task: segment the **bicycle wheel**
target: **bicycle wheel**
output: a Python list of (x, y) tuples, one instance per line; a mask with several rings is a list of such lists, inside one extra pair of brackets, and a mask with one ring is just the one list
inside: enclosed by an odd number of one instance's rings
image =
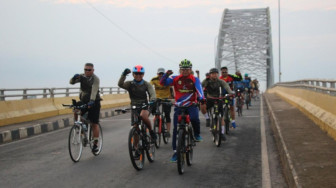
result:
[(83, 137), (81, 133), (82, 127), (78, 125), (74, 125), (70, 130), (68, 142), (68, 146), (70, 157), (71, 158), (73, 162), (78, 162), (80, 159), (82, 152), (83, 148), (82, 139)]
[(214, 119), (214, 138), (215, 142), (214, 140), (216, 146), (219, 147), (221, 144), (221, 127), (219, 119), (217, 115), (216, 115)]
[(156, 149), (155, 142), (151, 137), (149, 131), (149, 130), (150, 129), (146, 128), (145, 142), (144, 147), (145, 145), (145, 147), (147, 158), (149, 161), (150, 162), (154, 162), (155, 158), (155, 151)]
[(225, 129), (225, 133), (228, 134), (229, 134), (230, 121), (229, 112), (230, 114), (228, 106), (225, 106), (224, 109), (224, 115)]
[(155, 142), (155, 147), (158, 148), (160, 147), (161, 141), (161, 134), (159, 128), (160, 130), (160, 120), (159, 116), (155, 116), (154, 121), (154, 133), (156, 134), (157, 138)]
[(191, 128), (188, 133), (187, 143), (186, 158), (187, 165), (190, 166), (192, 165), (193, 157), (193, 149), (194, 143), (192, 142), (194, 142), (192, 134), (194, 133), (190, 132), (193, 130)]
[(184, 172), (185, 156), (185, 147), (186, 149), (185, 142), (185, 136), (183, 128), (178, 131), (178, 137), (177, 154), (177, 166), (179, 174), (183, 174)]
[(165, 119), (165, 117), (163, 114), (161, 117), (161, 127), (162, 125), (161, 129), (163, 132), (163, 137), (162, 137), (165, 144), (168, 144), (169, 140), (169, 137), (166, 136), (168, 135), (164, 134), (168, 132), (168, 131)]
[[(102, 128), (100, 124), (98, 124), (99, 133), (98, 142), (98, 151), (96, 152), (92, 152), (94, 156), (95, 155), (96, 156), (100, 154), (102, 149), (103, 143), (103, 137)], [(91, 125), (88, 126), (89, 136), (89, 141), (91, 150), (92, 150), (94, 143), (93, 129), (92, 129)]]
[(144, 150), (143, 150), (141, 142), (142, 142), (141, 137), (138, 131), (134, 127), (130, 130), (129, 134), (128, 143), (130, 159), (134, 168), (137, 170), (139, 170), (143, 169), (144, 165), (144, 159), (145, 161), (144, 154)]

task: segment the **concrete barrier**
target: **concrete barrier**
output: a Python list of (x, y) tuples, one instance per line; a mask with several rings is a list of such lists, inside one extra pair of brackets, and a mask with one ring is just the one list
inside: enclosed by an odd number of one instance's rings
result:
[[(72, 104), (72, 99), (78, 100), (78, 97), (60, 97), (58, 98), (52, 98), (32, 99), (22, 100), (4, 101), (0, 101), (0, 126), (3, 126), (18, 123), (35, 120), (41, 119), (54, 116), (72, 113), (72, 109), (64, 108), (61, 104)], [(105, 109), (119, 107), (129, 105), (130, 103), (129, 94), (112, 94), (102, 96), (102, 109)], [(50, 124), (46, 129), (52, 129)]]
[(321, 93), (303, 89), (295, 88), (290, 88), (278, 86), (268, 90), (267, 92), (276, 94), (289, 103), (296, 107), (316, 123), (321, 129), (325, 131), (336, 141), (336, 97)]
[(5, 101), (0, 101), (0, 126), (17, 123), (39, 119), (45, 118), (58, 115), (58, 110), (54, 105), (53, 99), (51, 98), (44, 98), (40, 99), (29, 99), (25, 100)]

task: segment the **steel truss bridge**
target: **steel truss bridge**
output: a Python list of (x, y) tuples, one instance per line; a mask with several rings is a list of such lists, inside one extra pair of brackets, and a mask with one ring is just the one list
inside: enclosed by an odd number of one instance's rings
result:
[(215, 63), (216, 68), (227, 66), (231, 74), (232, 73), (238, 70), (243, 74), (248, 73), (252, 79), (256, 78), (260, 81), (265, 81), (267, 88), (273, 85), (274, 79), (272, 45), (271, 25), (269, 8), (261, 8), (259, 9), (245, 9), (235, 10), (225, 9), (223, 13), (220, 25), (217, 43)]

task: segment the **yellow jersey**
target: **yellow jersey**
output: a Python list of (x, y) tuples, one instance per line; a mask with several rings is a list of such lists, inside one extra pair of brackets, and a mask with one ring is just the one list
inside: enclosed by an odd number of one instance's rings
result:
[(160, 81), (158, 77), (157, 75), (155, 78), (154, 76), (150, 82), (154, 87), (155, 88), (156, 98), (160, 98), (162, 99), (167, 98), (167, 99), (171, 98), (171, 94), (170, 90), (171, 86), (164, 86), (160, 85)]

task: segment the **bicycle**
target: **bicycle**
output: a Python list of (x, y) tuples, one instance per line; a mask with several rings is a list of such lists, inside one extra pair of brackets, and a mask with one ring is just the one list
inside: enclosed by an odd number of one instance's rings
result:
[[(82, 154), (83, 148), (87, 146), (87, 144), (89, 144), (91, 151), (92, 149), (95, 141), (93, 136), (93, 132), (90, 121), (86, 119), (87, 113), (83, 114), (81, 114), (81, 110), (83, 109), (87, 109), (88, 108), (87, 104), (81, 104), (81, 102), (77, 102), (73, 98), (72, 103), (72, 105), (68, 105), (62, 104), (64, 107), (68, 107), (73, 109), (73, 111), (76, 115), (75, 116), (75, 121), (73, 126), (71, 127), (68, 140), (68, 148), (71, 160), (74, 162), (78, 162), (80, 159)], [(98, 151), (96, 152), (92, 152), (95, 156), (99, 155), (101, 153), (103, 142), (103, 138), (102, 129), (100, 124), (98, 124), (99, 131), (98, 146)]]
[[(163, 105), (167, 105), (167, 106), (171, 107), (172, 104), (170, 100), (166, 99), (156, 99), (156, 103), (154, 117), (153, 122), (154, 120), (154, 132), (157, 136), (157, 139), (155, 143), (156, 148), (159, 148), (161, 144), (161, 136), (162, 134), (162, 139), (165, 144), (167, 144), (169, 140), (169, 138), (166, 133), (168, 132), (166, 125), (165, 113), (163, 113)], [(160, 111), (160, 105), (162, 108), (162, 110)], [(162, 111), (162, 114), (161, 112)]]
[(178, 121), (177, 128), (178, 126), (177, 134), (178, 138), (177, 151), (177, 167), (179, 174), (183, 174), (184, 173), (184, 169), (185, 161), (189, 167), (192, 165), (193, 155), (193, 147), (196, 146), (193, 132), (193, 128), (191, 124), (187, 109), (188, 109), (188, 106), (178, 106), (175, 104), (179, 109), (180, 107), (180, 115), (178, 115)]
[(245, 97), (244, 95), (245, 100), (246, 108), (249, 109), (250, 99), (250, 94), (248, 88), (245, 88)]
[(223, 103), (224, 101), (223, 114), (225, 125), (225, 133), (228, 134), (229, 134), (230, 120), (231, 122), (230, 113), (230, 102), (231, 98), (230, 95), (227, 94), (224, 96)]
[(219, 112), (219, 105), (224, 105), (219, 101), (222, 101), (223, 97), (209, 97), (207, 98), (214, 101), (214, 102), (213, 106), (209, 109), (208, 108), (208, 112), (211, 122), (211, 132), (213, 136), (213, 141), (217, 147), (220, 147), (222, 139), (221, 135), (222, 131), (222, 129), (221, 122), (222, 118)]
[(236, 100), (236, 104), (237, 108), (238, 116), (242, 116), (243, 107), (244, 103), (242, 93), (240, 89), (237, 89), (236, 95), (237, 94)]
[(147, 127), (143, 122), (140, 116), (140, 113), (142, 109), (147, 108), (148, 105), (145, 103), (140, 103), (136, 104), (132, 104), (131, 109), (123, 109), (125, 110), (118, 109), (114, 111), (120, 111), (124, 113), (129, 110), (133, 111), (132, 112), (132, 127), (129, 132), (128, 143), (128, 144), (130, 159), (134, 168), (137, 170), (142, 170), (144, 166), (145, 158), (144, 156), (146, 151), (146, 155), (149, 162), (154, 162), (155, 158), (155, 142), (151, 137), (149, 131)]

